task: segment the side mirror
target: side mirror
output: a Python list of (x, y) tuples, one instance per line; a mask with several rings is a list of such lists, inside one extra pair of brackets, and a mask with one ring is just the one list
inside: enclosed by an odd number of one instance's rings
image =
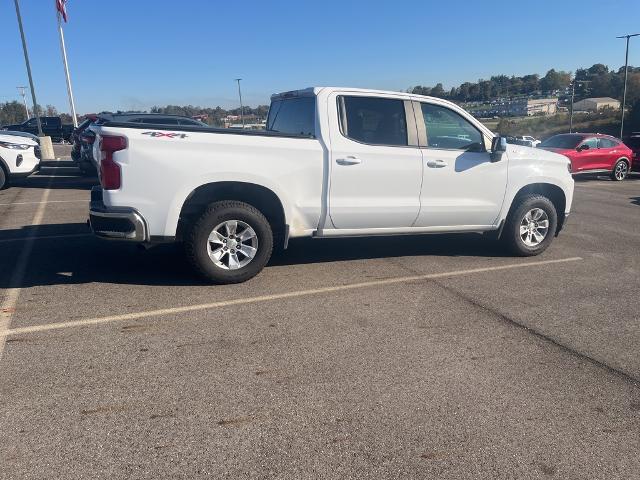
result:
[(503, 153), (507, 151), (507, 139), (501, 136), (497, 136), (492, 139), (491, 154), (491, 161), (494, 162), (500, 161)]
[(585, 150), (589, 150), (590, 148), (591, 147), (587, 144), (583, 144), (579, 146), (575, 149), (579, 152)]

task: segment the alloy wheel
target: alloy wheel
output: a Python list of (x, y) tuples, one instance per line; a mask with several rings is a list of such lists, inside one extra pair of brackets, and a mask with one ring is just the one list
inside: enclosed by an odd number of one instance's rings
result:
[(628, 167), (626, 162), (622, 161), (616, 165), (614, 174), (616, 179), (619, 180), (623, 180), (626, 178), (628, 171)]
[(226, 270), (236, 270), (244, 267), (250, 263), (256, 255), (258, 248), (258, 238), (256, 233), (252, 227), (247, 223), (237, 220), (227, 220), (217, 225), (212, 231), (208, 238), (207, 245), (207, 252), (212, 262), (217, 266)]
[(542, 243), (548, 235), (549, 227), (549, 219), (547, 214), (542, 208), (533, 208), (525, 214), (521, 222), (519, 230), (520, 236), (524, 244), (529, 247), (536, 247)]

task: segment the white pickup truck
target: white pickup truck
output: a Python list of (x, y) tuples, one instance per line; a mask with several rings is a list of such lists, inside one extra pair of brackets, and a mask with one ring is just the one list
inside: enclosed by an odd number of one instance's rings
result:
[(516, 255), (535, 255), (544, 251), (561, 229), (571, 208), (574, 185), (567, 157), (545, 151), (506, 143), (460, 107), (445, 100), (403, 93), (344, 88), (319, 87), (273, 95), (265, 131), (256, 131), (126, 123), (96, 124), (95, 158), (100, 160), (100, 185), (92, 193), (89, 223), (97, 236), (143, 243), (183, 241), (188, 259), (201, 274), (215, 283), (240, 283), (259, 273), (268, 262), (274, 248), (286, 248), (289, 238), (359, 236), (459, 232), (490, 232)]

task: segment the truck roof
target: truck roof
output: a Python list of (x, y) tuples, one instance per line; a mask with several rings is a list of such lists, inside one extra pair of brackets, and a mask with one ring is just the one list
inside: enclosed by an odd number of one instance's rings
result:
[(320, 86), (310, 87), (301, 89), (288, 91), (284, 92), (276, 93), (271, 96), (272, 101), (277, 99), (294, 97), (315, 96), (322, 92), (331, 93), (335, 91), (343, 92), (366, 93), (376, 95), (400, 95), (407, 96), (411, 98), (422, 99), (427, 99), (440, 102), (452, 103), (450, 101), (440, 98), (421, 95), (400, 91), (381, 90), (350, 87)]

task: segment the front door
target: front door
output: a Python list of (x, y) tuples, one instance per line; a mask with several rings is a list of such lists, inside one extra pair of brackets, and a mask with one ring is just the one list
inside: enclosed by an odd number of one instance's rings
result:
[(422, 179), (422, 158), (418, 146), (412, 107), (401, 96), (371, 97), (354, 94), (329, 97), (329, 109), (331, 132), (329, 204), (330, 219), (336, 229), (401, 228), (413, 226), (420, 209), (420, 191)]
[(599, 168), (600, 160), (600, 153), (598, 150), (598, 139), (595, 137), (590, 137), (585, 139), (578, 145), (576, 153), (572, 155), (572, 171), (577, 172), (591, 170)]
[(417, 114), (422, 114), (426, 131), (426, 145), (421, 149), (423, 158), (424, 170), (421, 198), (421, 211), (415, 226), (426, 227), (481, 226), (495, 225), (502, 207), (507, 183), (508, 157), (504, 153), (500, 161), (492, 163), (483, 133), (473, 125), (471, 121), (459, 113), (445, 106), (421, 102), (419, 108), (416, 104)]

